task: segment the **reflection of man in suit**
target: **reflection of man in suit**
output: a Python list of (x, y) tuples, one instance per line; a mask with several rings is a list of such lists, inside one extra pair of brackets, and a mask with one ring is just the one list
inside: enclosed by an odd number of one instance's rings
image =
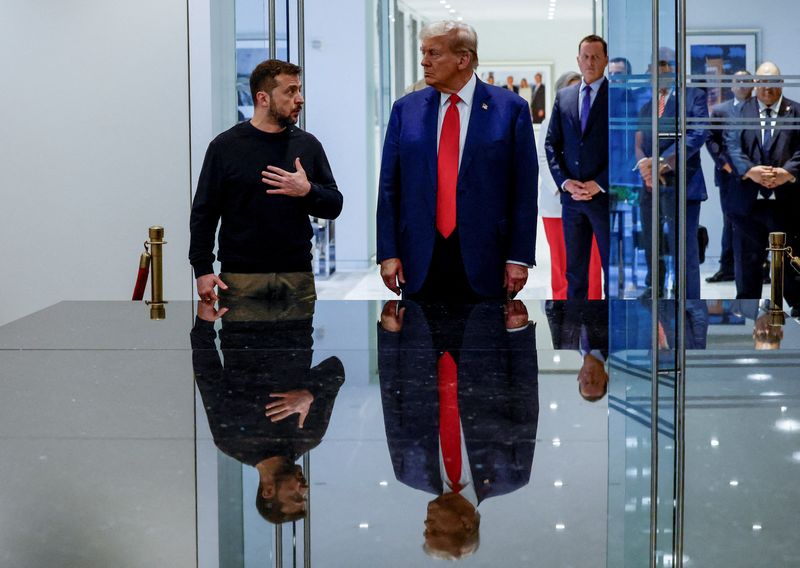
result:
[[(710, 129), (706, 147), (715, 163), (715, 184), (719, 189), (721, 207), (723, 215), (723, 227), (719, 270), (705, 280), (710, 283), (729, 281), (734, 281), (734, 259), (732, 237), (732, 223), (730, 219), (728, 203), (730, 199), (730, 194), (737, 191), (737, 181), (725, 143), (724, 129)], [(752, 93), (752, 85), (749, 80), (738, 79), (733, 82), (731, 90), (735, 96), (731, 99), (714, 105), (709, 112), (713, 123), (715, 118), (730, 118), (737, 114), (742, 104), (750, 100)], [(735, 76), (750, 76), (749, 72), (745, 70), (735, 72)]]
[(542, 82), (542, 73), (536, 73), (534, 77), (534, 86), (532, 87), (531, 110), (531, 114), (533, 119), (533, 123), (538, 124), (542, 123), (546, 113), (545, 104), (545, 87)]
[[(666, 240), (667, 250), (662, 252), (677, 257), (677, 196), (676, 192), (677, 144), (674, 138), (667, 138), (659, 141), (659, 163), (654, 166), (652, 156), (652, 142), (651, 115), (654, 103), (652, 97), (642, 108), (639, 115), (640, 122), (645, 125), (636, 134), (636, 146), (637, 168), (644, 184), (644, 190), (640, 192), (640, 207), (643, 225), (643, 236), (648, 269), (646, 280), (648, 288), (643, 296), (649, 297), (651, 293), (650, 287), (656, 287), (662, 296), (666, 273), (666, 263), (660, 257), (660, 282), (652, 284), (650, 269), (651, 264), (652, 191), (654, 175), (659, 179), (661, 219), (657, 222), (666, 221), (669, 228)], [(686, 259), (677, 259), (675, 266), (677, 271), (678, 262), (686, 262), (686, 298), (700, 298), (700, 256), (698, 236), (701, 201), (708, 199), (701, 164), (700, 150), (704, 145), (707, 135), (706, 130), (699, 128), (691, 128), (687, 130), (685, 163), (687, 184), (686, 224)], [(671, 83), (675, 81), (672, 62), (662, 59), (659, 63), (659, 73), (665, 76), (656, 96), (656, 106), (659, 118), (664, 120), (662, 129), (675, 129), (668, 124), (674, 124), (676, 113), (676, 96)], [(688, 118), (707, 118), (708, 112), (705, 92), (701, 89), (690, 88), (686, 90), (686, 114)]]
[[(609, 90), (609, 159), (610, 163), (609, 172), (609, 186), (622, 185), (637, 188), (640, 184), (639, 174), (634, 171), (636, 161), (634, 148), (635, 144), (635, 131), (623, 128), (637, 119), (639, 110), (638, 105), (638, 88), (630, 87), (632, 69), (631, 64), (625, 57), (614, 57), (609, 60), (608, 68)], [(626, 123), (614, 125), (611, 119), (624, 120)]]
[(608, 334), (608, 301), (585, 301), (579, 300), (557, 301), (548, 300), (545, 305), (545, 310), (550, 326), (554, 350), (567, 349), (578, 350), (582, 357), (582, 365), (577, 377), (579, 394), (587, 401), (594, 402), (603, 398), (607, 392), (609, 376), (605, 366), (608, 356), (609, 345)]
[(538, 368), (535, 346), (535, 329), (522, 302), (515, 300), (504, 306), (499, 302), (488, 302), (476, 305), (439, 305), (390, 302), (385, 305), (378, 332), (379, 370), (387, 440), (396, 478), (409, 486), (438, 496), (429, 504), (425, 533), (425, 551), (432, 555), (454, 559), (469, 555), (477, 549), (480, 516), (476, 507), (485, 499), (514, 491), (529, 483), (538, 421)]
[[(256, 501), (257, 510), (267, 521), (278, 524), (305, 517), (308, 487), (301, 468), (294, 463), (300, 456), (318, 445), (325, 433), (339, 389), (344, 380), (344, 369), (338, 358), (331, 357), (312, 368), (312, 321), (314, 302), (290, 302), (278, 305), (274, 302), (250, 300), (231, 300), (231, 304), (217, 312), (210, 303), (199, 302), (197, 319), (191, 333), (195, 379), (202, 398), (215, 444), (224, 454), (258, 469), (260, 483)], [(224, 316), (220, 333), (222, 360), (216, 348), (214, 321)]]
[[(761, 298), (762, 278), (761, 265), (770, 232), (786, 232), (791, 246), (796, 249), (798, 242), (797, 218), (800, 187), (800, 130), (781, 129), (780, 120), (800, 118), (799, 104), (783, 96), (779, 77), (780, 71), (773, 62), (765, 62), (757, 70), (756, 98), (742, 104), (738, 117), (758, 124), (760, 118), (760, 128), (747, 127), (742, 130), (729, 131), (727, 146), (733, 168), (741, 180), (731, 198), (729, 208), (734, 227), (735, 278), (738, 298)], [(784, 283), (784, 297), (793, 310), (793, 317), (800, 306), (800, 288), (790, 270)]]
[(577, 61), (582, 74), (581, 84), (559, 90), (553, 109), (545, 146), (552, 176), (561, 191), (562, 219), (566, 249), (568, 293), (568, 299), (588, 299), (588, 277), (592, 238), (596, 238), (604, 273), (604, 291), (608, 294), (609, 225), (608, 193), (608, 84), (603, 75), (608, 60), (606, 42), (598, 36), (590, 35), (580, 41)]
[(533, 133), (528, 106), (523, 99), (503, 89), (486, 85), (473, 73), (477, 65), (477, 36), (471, 26), (456, 22), (438, 22), (425, 27), (421, 33), (424, 75), (431, 88), (407, 95), (394, 103), (386, 135), (382, 158), (377, 213), (377, 258), (386, 287), (410, 299), (462, 298), (469, 299), (512, 296), (524, 286), (535, 253), (536, 195), (538, 169)]

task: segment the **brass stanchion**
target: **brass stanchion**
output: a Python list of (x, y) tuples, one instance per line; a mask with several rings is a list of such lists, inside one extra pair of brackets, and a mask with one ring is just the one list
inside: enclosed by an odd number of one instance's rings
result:
[(150, 246), (151, 264), (151, 300), (147, 302), (150, 306), (150, 317), (154, 320), (162, 320), (166, 318), (165, 306), (166, 302), (163, 297), (163, 245), (167, 243), (164, 240), (164, 228), (160, 226), (153, 226), (149, 228), (149, 240), (146, 244)]
[(785, 318), (783, 310), (783, 281), (784, 273), (783, 256), (787, 250), (786, 245), (786, 234), (781, 232), (775, 232), (769, 234), (770, 245), (768, 249), (771, 255), (771, 281), (770, 302), (768, 312), (771, 326), (781, 326), (785, 324)]

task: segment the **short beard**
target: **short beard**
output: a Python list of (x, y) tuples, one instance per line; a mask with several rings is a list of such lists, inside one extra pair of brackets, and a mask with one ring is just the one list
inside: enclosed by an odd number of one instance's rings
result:
[(290, 116), (292, 115), (281, 115), (278, 111), (277, 107), (274, 102), (274, 99), (270, 98), (269, 114), (272, 119), (280, 126), (284, 128), (294, 125), (297, 121)]

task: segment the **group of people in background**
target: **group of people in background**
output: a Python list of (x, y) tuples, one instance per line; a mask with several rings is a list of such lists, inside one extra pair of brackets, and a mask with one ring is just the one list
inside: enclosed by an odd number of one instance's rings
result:
[[(543, 75), (539, 72), (535, 72), (533, 76), (533, 85), (529, 84), (528, 80), (524, 76), (517, 85), (514, 75), (508, 75), (504, 84), (500, 85), (501, 87), (516, 93), (526, 100), (530, 106), (532, 120), (534, 124), (541, 124), (546, 116), (546, 86), (543, 82)], [(490, 85), (496, 85), (495, 73), (491, 71), (486, 74), (486, 82)]]

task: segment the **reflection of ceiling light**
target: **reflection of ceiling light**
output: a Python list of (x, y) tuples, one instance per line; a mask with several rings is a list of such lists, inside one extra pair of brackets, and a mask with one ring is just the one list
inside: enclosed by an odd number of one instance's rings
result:
[(755, 531), (759, 531), (763, 528), (761, 524), (755, 524), (752, 526), (752, 530)]
[(553, 362), (556, 363), (560, 363), (561, 360), (560, 355), (554, 355), (553, 358)]
[(729, 483), (730, 486), (735, 487), (739, 485), (739, 482), (736, 480), (731, 480)]
[(559, 488), (563, 486), (563, 481), (559, 480), (556, 480), (554, 483), (554, 487), (555, 487)]
[(457, 21), (463, 21), (463, 17), (459, 16), (457, 19)]
[(388, 486), (388, 482), (386, 481), (380, 481), (379, 484), (380, 486), (384, 487)]
[(554, 402), (552, 403), (550, 403), (549, 407), (551, 410), (555, 410), (558, 408), (558, 404)]
[(759, 362), (758, 359), (752, 358), (739, 358), (734, 360), (735, 363), (743, 365), (751, 365), (755, 364)]
[(556, 530), (563, 530), (565, 529), (565, 525), (562, 523), (557, 523), (555, 526)]
[(718, 439), (716, 438), (712, 438), (710, 441), (711, 446), (714, 447), (718, 447), (720, 443)]
[(751, 373), (753, 374), (748, 374), (747, 377), (749, 380), (758, 381), (764, 381), (772, 379), (772, 375), (771, 374), (763, 373)]
[(760, 396), (765, 397), (777, 397), (782, 396), (785, 394), (784, 393), (776, 391), (768, 391), (760, 393)]
[(451, 5), (449, 4), (445, 4), (445, 8), (448, 9), (452, 8), (451, 7)]
[(559, 438), (554, 438), (552, 441), (552, 445), (556, 447), (559, 447), (561, 444), (561, 442)]
[(360, 523), (359, 526), (360, 529), (367, 529), (369, 528), (369, 524), (367, 523)]
[(792, 457), (793, 461), (800, 463), (800, 451), (799, 451), (792, 453)]
[(454, 14), (456, 13), (456, 10), (455, 9), (451, 9), (450, 8), (449, 13)]
[(779, 430), (787, 432), (796, 432), (800, 431), (800, 421), (795, 420), (791, 419), (782, 419), (775, 422), (775, 427)]
[(788, 409), (788, 407), (782, 405), (780, 409), (781, 413), (785, 413)]
[(445, 3), (446, 5), (446, 0), (440, 0), (440, 4), (444, 5)]

